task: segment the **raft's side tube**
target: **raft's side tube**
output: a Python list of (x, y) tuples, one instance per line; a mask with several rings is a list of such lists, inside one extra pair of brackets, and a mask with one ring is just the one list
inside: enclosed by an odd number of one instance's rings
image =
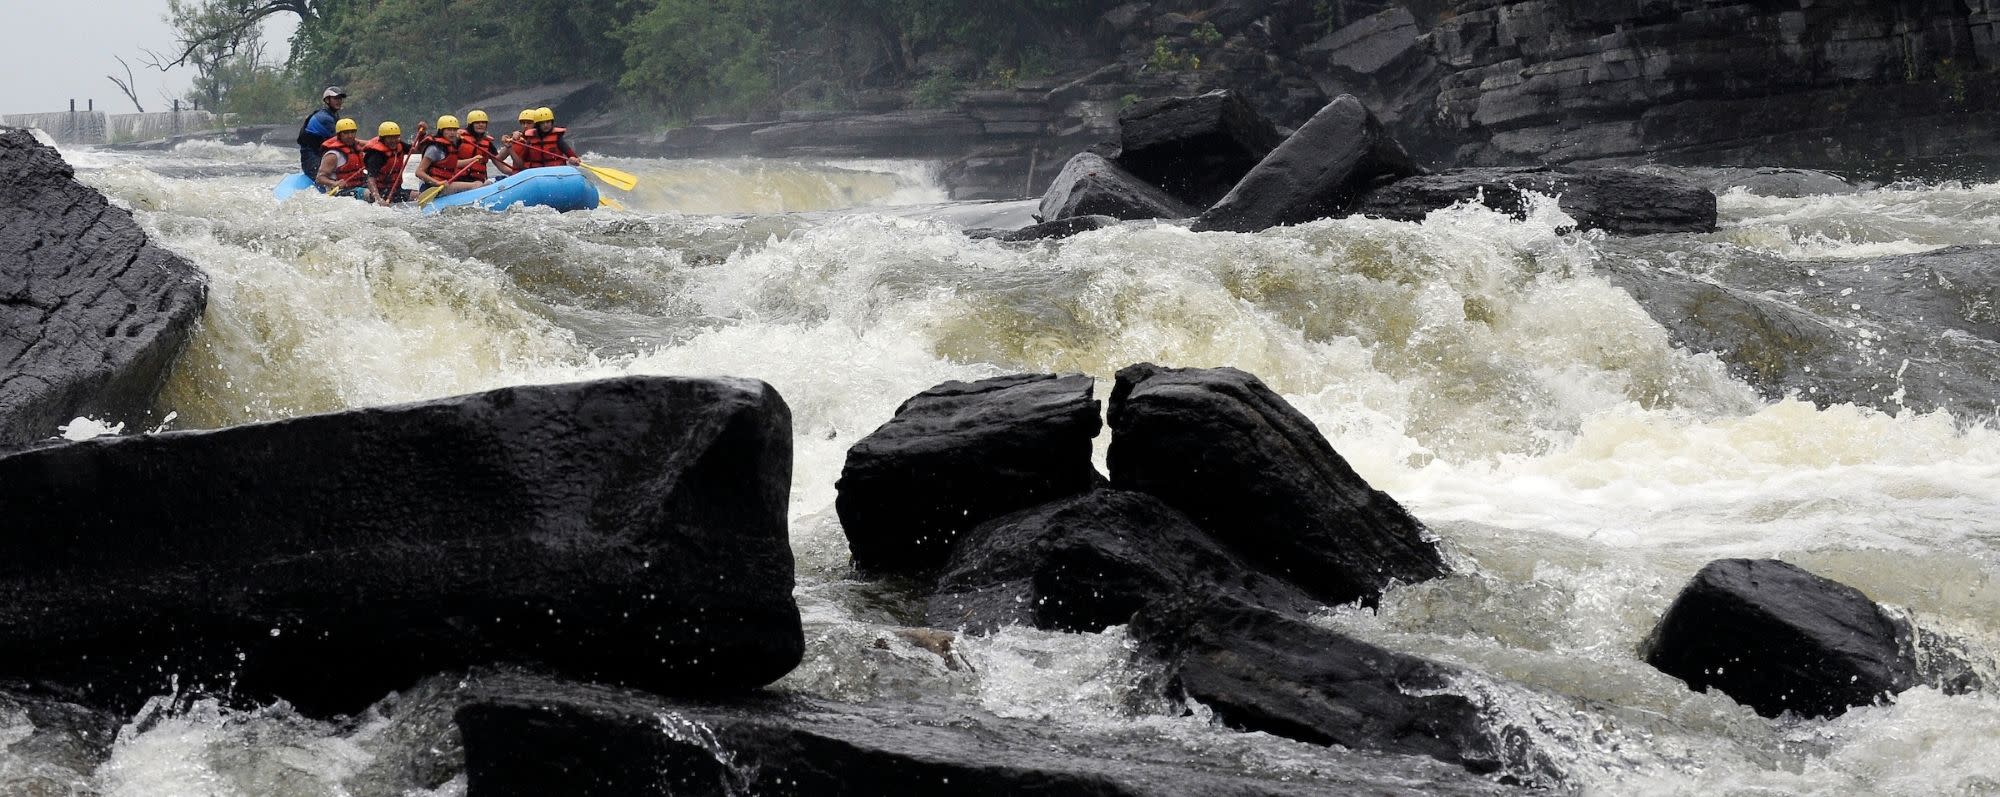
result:
[(300, 172), (293, 172), (273, 189), (273, 195), (276, 200), (283, 201), (289, 199), (293, 194), (307, 190), (316, 190), (314, 179)]
[(577, 169), (568, 165), (524, 170), (486, 187), (439, 198), (424, 209), (427, 213), (450, 207), (475, 206), (494, 211), (504, 210), (516, 204), (550, 207), (560, 211), (586, 210), (598, 207), (600, 200), (598, 189)]

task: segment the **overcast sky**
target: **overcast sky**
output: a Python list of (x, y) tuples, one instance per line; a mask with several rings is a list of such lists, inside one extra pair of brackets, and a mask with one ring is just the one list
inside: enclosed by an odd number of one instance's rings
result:
[[(151, 111), (164, 110), (171, 103), (161, 95), (177, 98), (185, 94), (190, 80), (186, 69), (164, 74), (139, 63), (145, 48), (169, 50), (174, 37), (163, 19), (167, 0), (0, 0), (0, 19), (6, 20), (8, 45), (3, 52), (4, 66), (0, 66), (0, 113), (25, 113), (67, 110), (69, 99), (75, 98), (80, 110), (88, 99), (95, 99), (97, 109), (130, 113), (134, 106), (106, 76), (123, 73), (115, 58), (122, 55), (132, 65), (140, 101)], [(296, 21), (289, 15), (278, 15), (266, 29), (269, 56), (281, 59)]]

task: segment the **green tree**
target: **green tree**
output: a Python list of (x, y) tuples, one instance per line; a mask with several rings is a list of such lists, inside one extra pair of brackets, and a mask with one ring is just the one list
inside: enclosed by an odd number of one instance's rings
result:
[(772, 63), (767, 0), (658, 0), (655, 6), (637, 17), (616, 35), (624, 45), (625, 70), (620, 87), (654, 103), (676, 116), (685, 117), (712, 110), (747, 110), (773, 100), (777, 77)]
[(305, 106), (281, 66), (264, 61), (264, 44), (254, 35), (234, 53), (197, 75), (186, 97), (197, 105), (231, 117), (238, 123), (251, 124), (283, 121), (303, 114)]

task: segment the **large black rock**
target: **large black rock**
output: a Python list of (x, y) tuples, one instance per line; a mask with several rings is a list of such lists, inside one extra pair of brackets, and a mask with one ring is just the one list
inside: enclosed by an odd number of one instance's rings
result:
[(1128, 734), (1102, 735), (1053, 729), (1048, 724), (999, 718), (983, 712), (929, 705), (844, 705), (804, 699), (740, 701), (730, 705), (697, 705), (597, 687), (517, 680), (474, 687), (479, 695), (456, 713), (466, 755), (467, 797), (697, 797), (705, 795), (1087, 795), (1143, 797), (1362, 794), (1385, 796), (1503, 794), (1501, 787), (1432, 762), (1329, 751), (1307, 771), (1292, 771), (1287, 777), (1228, 774), (1243, 767), (1224, 753), (1205, 753)]
[(1717, 689), (1769, 718), (1790, 711), (1808, 717), (1836, 717), (1852, 707), (1877, 703), (1916, 684), (1918, 675), (1909, 625), (1889, 615), (1858, 590), (1781, 561), (1732, 559), (1710, 562), (1687, 585), (1643, 644), (1642, 655), (1649, 664), (1701, 691)]
[(1256, 566), (1329, 603), (1374, 602), (1390, 583), (1424, 581), (1448, 570), (1430, 533), (1392, 498), (1366, 484), (1307, 419), (1254, 376), (1235, 369), (1171, 369), (1143, 363), (1119, 371), (1108, 415), (1114, 435), (1108, 456), (1112, 482), (1117, 488), (1148, 493), (1185, 513), (1223, 545)]
[(1072, 157), (1055, 179), (1041, 201), (1038, 216), (1045, 222), (1096, 215), (1125, 220), (1163, 219), (1180, 219), (1194, 215), (1196, 211), (1161, 189), (1147, 183), (1096, 153), (1084, 152)]
[(1480, 706), (1462, 696), (1442, 692), (1458, 673), (1449, 667), (1376, 647), (1291, 616), (1227, 599), (1202, 598), (1151, 607), (1137, 615), (1130, 630), (1145, 654), (1165, 663), (1165, 683), (1170, 692), (1208, 707), (1227, 725), (1322, 745), (1338, 745), (1352, 749), (1428, 756), (1482, 773), (1495, 772), (1509, 763), (1482, 719)]
[(1228, 194), (1202, 214), (1193, 229), (1253, 232), (1276, 226), (1297, 224), (1344, 214), (1371, 189), (1385, 182), (1418, 174), (1418, 170), (1400, 144), (1390, 137), (1373, 113), (1352, 95), (1343, 95), (1325, 107), (1242, 178)]
[(1091, 442), (1102, 427), (1092, 378), (1085, 376), (1017, 375), (972, 382), (947, 382), (915, 396), (898, 408), (895, 417), (851, 448), (838, 483), (836, 506), (856, 568), (875, 574), (929, 573), (944, 564), (960, 534), (992, 518), (1085, 491), (1100, 480), (1090, 461)]
[(1119, 119), (1121, 150), (1115, 162), (1134, 175), (1197, 208), (1204, 208), (1226, 195), (1237, 182), (1284, 140), (1283, 135), (1239, 94), (1225, 89), (1193, 97), (1173, 97), (1142, 101), (1121, 112)]
[(1463, 169), (1401, 180), (1370, 193), (1353, 212), (1358, 215), (1404, 221), (1421, 221), (1428, 213), (1465, 201), (1477, 201), (1497, 211), (1525, 218), (1528, 192), (1559, 198), (1558, 207), (1577, 221), (1578, 230), (1600, 229), (1622, 235), (1715, 231), (1717, 224), (1717, 197), (1708, 189), (1669, 177), (1612, 169), (1526, 167)]
[(485, 663), (520, 663), (568, 675), (674, 692), (711, 693), (753, 689), (785, 675), (801, 658), (803, 645), (786, 524), (791, 465), (790, 410), (763, 382), (727, 379), (627, 378), (576, 384), (517, 388), (400, 406), (358, 410), (213, 431), (95, 439), (0, 457), (0, 639), (0, 676), (73, 689), (92, 704), (130, 711), (149, 695), (230, 688), (241, 697), (281, 697), (314, 714), (353, 712), (429, 673)]
[(1102, 489), (996, 519), (971, 530), (958, 545), (928, 604), (927, 624), (984, 633), (1011, 624), (1046, 629), (1093, 632), (1128, 622), (1134, 613), (1150, 603), (1191, 594), (1232, 594), (1265, 604), (1292, 608), (1311, 603), (1294, 589), (1253, 570), (1174, 509), (1146, 494)]
[(58, 426), (82, 415), (115, 422), (140, 422), (205, 306), (206, 284), (202, 275), (184, 260), (150, 243), (129, 212), (111, 205), (99, 192), (75, 182), (72, 169), (54, 149), (40, 144), (27, 131), (0, 129), (0, 450), (56, 435)]

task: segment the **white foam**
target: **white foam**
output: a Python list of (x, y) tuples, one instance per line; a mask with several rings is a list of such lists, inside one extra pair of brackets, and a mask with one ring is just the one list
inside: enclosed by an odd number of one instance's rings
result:
[[(1632, 240), (1555, 233), (1569, 221), (1550, 203), (1537, 203), (1526, 222), (1461, 205), (1416, 224), (1341, 219), (1253, 235), (1195, 234), (1171, 225), (1125, 226), (1033, 248), (969, 241), (949, 225), (872, 215), (720, 219), (685, 216), (893, 203), (924, 181), (895, 166), (623, 161), (663, 192), (631, 213), (420, 218), (344, 202), (272, 203), (261, 179), (174, 180), (125, 166), (85, 176), (130, 206), (161, 240), (211, 273), (209, 314), (162, 401), (193, 428), (531, 383), (631, 373), (753, 376), (772, 382), (792, 406), (796, 442), (793, 537), (815, 646), (787, 688), (846, 700), (929, 689), (1005, 715), (1137, 728), (1194, 744), (1249, 744), (1245, 759), (1293, 760), (1287, 743), (1242, 738), (1200, 721), (1133, 710), (1124, 636), (1010, 632), (960, 645), (973, 670), (953, 671), (894, 637), (892, 624), (851, 598), (832, 490), (847, 449), (910, 395), (940, 381), (1023, 371), (1081, 371), (1104, 379), (1131, 362), (1240, 367), (1260, 375), (1317, 424), (1361, 473), (1435, 526), (1470, 569), (1460, 577), (1393, 592), (1379, 615), (1336, 617), (1347, 629), (1527, 684), (1493, 693), (1553, 719), (1547, 739), (1584, 783), (1614, 794), (1641, 791), (1951, 792), (1990, 775), (1969, 751), (2000, 744), (1992, 698), (1922, 694), (1830, 724), (1805, 748), (1786, 747), (1791, 726), (1769, 724), (1712, 695), (1694, 695), (1635, 661), (1631, 650), (1688, 573), (1718, 555), (1784, 556), (1973, 637), (2000, 633), (2000, 439), (1968, 420), (1761, 400), (1711, 357), (1688, 355), (1596, 266), (1609, 257), (1843, 257), (1926, 249), (1981, 238), (2000, 189), (1984, 186), (1793, 200), (1724, 196), (1726, 228), (1715, 235)], [(202, 722), (141, 733), (119, 760), (133, 782), (196, 783), (214, 770), (184, 772), (186, 735), (219, 733)], [(330, 772), (352, 770), (351, 751), (329, 741), (300, 748)]]

